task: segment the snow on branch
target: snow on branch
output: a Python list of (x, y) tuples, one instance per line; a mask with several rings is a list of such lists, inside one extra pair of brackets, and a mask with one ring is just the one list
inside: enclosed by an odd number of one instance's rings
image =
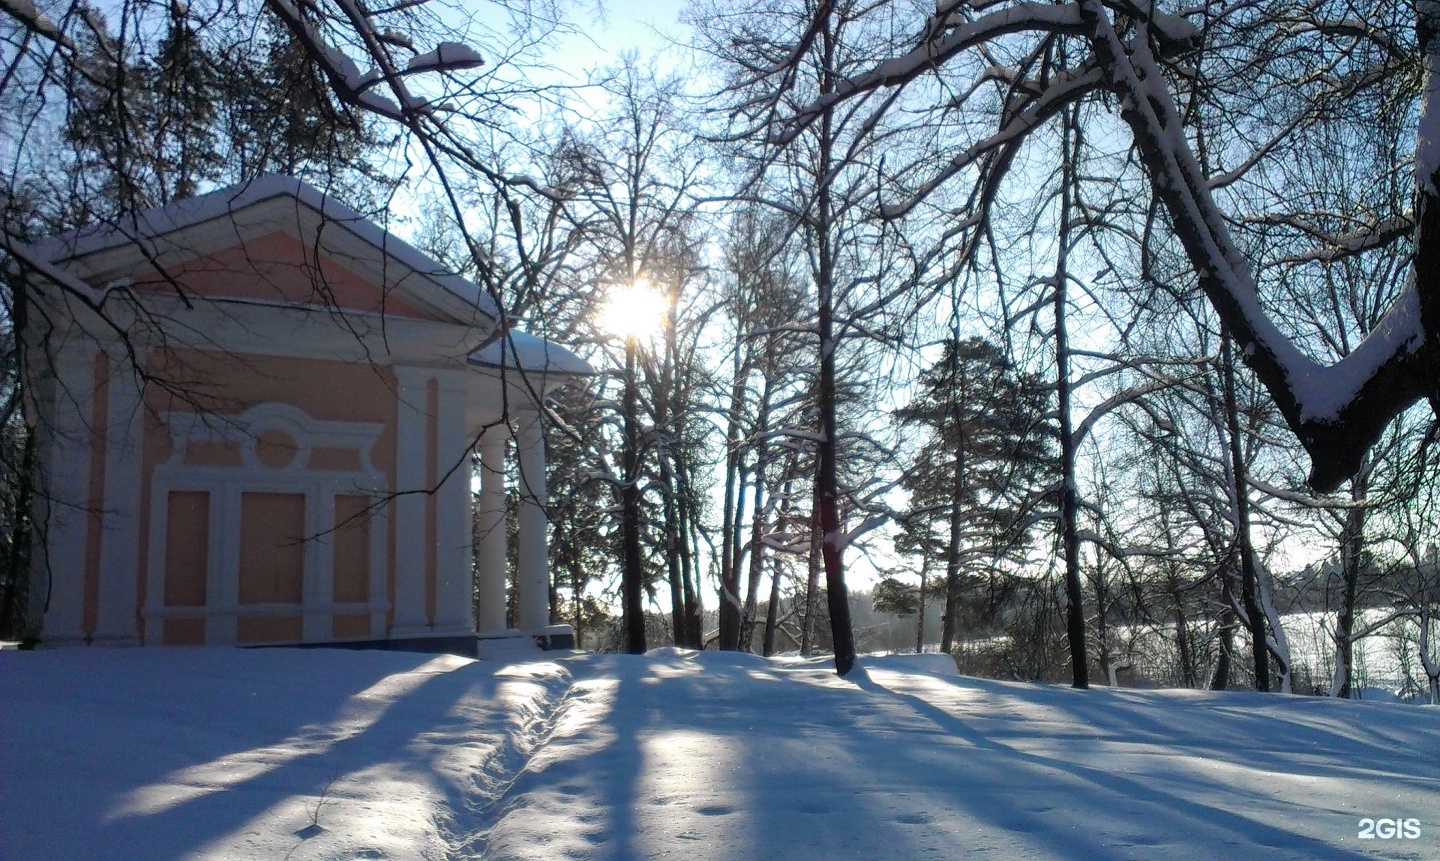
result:
[(1251, 221), (1265, 225), (1291, 227), (1318, 241), (1321, 246), (1279, 259), (1281, 263), (1313, 262), (1330, 263), (1382, 247), (1413, 234), (1415, 227), (1413, 215), (1407, 213), (1382, 219), (1355, 230), (1337, 234), (1330, 233), (1304, 217), (1288, 214), (1273, 214)]
[(73, 43), (53, 20), (40, 12), (31, 0), (0, 0), (0, 10), (16, 20), (28, 31), (70, 49), (74, 48)]
[(785, 129), (774, 139), (776, 143), (788, 143), (822, 115), (827, 108), (859, 94), (902, 85), (939, 66), (970, 48), (1008, 34), (1037, 30), (1059, 33), (1080, 34), (1082, 23), (1078, 9), (1074, 4), (1019, 3), (975, 19), (947, 27), (948, 17), (940, 25), (949, 32), (933, 35), (907, 54), (880, 63), (869, 72), (839, 83), (835, 92), (813, 102), (792, 118)]
[(101, 293), (81, 280), (57, 267), (42, 253), (36, 252), (28, 245), (15, 238), (7, 231), (0, 231), (0, 262), (8, 262), (7, 268), (17, 268), (22, 271), (30, 269), (65, 290), (84, 299), (94, 307), (99, 305), (103, 298)]
[(1090, 543), (1104, 550), (1114, 559), (1122, 561), (1131, 557), (1160, 558), (1172, 557), (1179, 554), (1176, 549), (1161, 546), (1145, 544), (1120, 545), (1091, 529), (1081, 529), (1077, 531), (1080, 540)]
[[(1420, 0), (1416, 5), (1425, 69), (1416, 160), (1417, 184), (1430, 209), (1416, 209), (1416, 273), (1384, 318), (1353, 352), (1329, 366), (1313, 360), (1281, 331), (1262, 300), (1249, 263), (1232, 239), (1226, 213), (1219, 208), (1212, 193), (1255, 165), (1284, 135), (1267, 142), (1229, 174), (1211, 178), (1201, 169), (1161, 63), (1185, 56), (1200, 44), (1198, 28), (1184, 17), (1158, 13), (1148, 0), (1076, 0), (1058, 3), (940, 0), (915, 49), (879, 63), (798, 111), (771, 140), (787, 144), (839, 102), (888, 88), (898, 88), (973, 49), (985, 60), (981, 78), (1002, 79), (986, 50), (989, 44), (1015, 34), (1085, 36), (1094, 54), (1075, 67), (1053, 70), (1048, 94), (1038, 96), (1028, 80), (1020, 79), (1007, 96), (1010, 122), (994, 136), (943, 162), (940, 172), (904, 202), (887, 208), (887, 215), (901, 214), (932, 190), (973, 165), (982, 167), (976, 188), (990, 194), (1010, 166), (1006, 155), (1030, 127), (1044, 119), (1044, 106), (1059, 105), (1095, 86), (1110, 89), (1156, 196), (1209, 301), (1312, 460), (1311, 486), (1324, 493), (1355, 473), (1365, 453), (1392, 419), (1420, 397), (1437, 395), (1434, 334), (1440, 331), (1440, 253), (1432, 249), (1440, 238), (1440, 0)], [(1378, 224), (1365, 235), (1331, 237), (1314, 259), (1331, 261), (1404, 235), (1406, 223), (1396, 219)], [(1325, 25), (1336, 38), (1353, 38), (1344, 21)], [(1358, 78), (1336, 82), (1346, 93), (1365, 83)]]
[(1277, 486), (1249, 475), (1246, 482), (1250, 487), (1269, 497), (1290, 502), (1310, 508), (1340, 510), (1351, 508), (1364, 508), (1372, 503), (1340, 498), (1320, 498), (1303, 492)]
[(838, 552), (842, 552), (850, 545), (854, 543), (864, 535), (894, 520), (892, 513), (886, 512), (869, 516), (852, 529), (835, 532), (826, 535), (824, 540), (826, 544), (835, 548)]
[[(391, 56), (391, 47), (413, 48), (408, 38), (378, 26), (373, 17), (351, 0), (333, 0), (340, 14), (326, 16), (315, 0), (266, 0), (267, 5), (290, 30), (309, 56), (320, 65), (337, 96), (347, 104), (407, 124), (417, 115), (429, 113), (434, 107), (429, 100), (412, 93), (405, 80), (411, 75), (431, 73), (451, 73), (479, 67), (484, 63), (483, 57), (473, 47), (456, 42), (443, 42), (433, 50), (410, 58), (402, 70)], [(354, 59), (330, 40), (313, 21), (316, 17), (337, 22), (357, 39), (374, 68), (362, 75)], [(384, 96), (374, 90), (383, 84), (391, 95)]]
[(458, 42), (442, 42), (432, 51), (412, 57), (407, 64), (405, 75), (424, 72), (449, 72), (477, 68), (485, 64), (484, 58), (472, 47)]
[(1121, 39), (1100, 0), (1080, 0), (1095, 50), (1109, 73), (1111, 87), (1121, 99), (1121, 116), (1129, 126), (1155, 192), (1163, 204), (1212, 305), (1242, 348), (1245, 357), (1312, 458), (1311, 485), (1323, 492), (1332, 489), (1357, 469), (1362, 456), (1392, 418), (1424, 392), (1409, 359), (1425, 341), (1413, 281), (1379, 325), (1353, 353), (1327, 368), (1311, 360), (1280, 332), (1261, 304), (1251, 270), (1231, 239), (1225, 219), (1211, 196), (1211, 189), (1185, 137), (1175, 104), (1146, 39)]
[(1297, 111), (1294, 117), (1266, 141), (1256, 148), (1236, 166), (1222, 173), (1210, 177), (1209, 184), (1212, 191), (1218, 191), (1239, 181), (1263, 160), (1286, 141), (1292, 138), (1296, 131), (1313, 118), (1305, 111)]

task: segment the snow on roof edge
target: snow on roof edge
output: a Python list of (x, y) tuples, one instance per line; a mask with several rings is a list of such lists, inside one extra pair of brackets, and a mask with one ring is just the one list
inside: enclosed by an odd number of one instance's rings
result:
[(60, 286), (93, 301), (97, 299), (97, 291), (88, 284), (76, 278), (54, 264), (44, 252), (33, 245), (16, 241), (6, 233), (0, 232), (0, 260), (4, 261), (6, 268), (12, 268), (20, 272), (29, 269)]
[(54, 263), (149, 240), (230, 215), (277, 197), (290, 197), (349, 230), (355, 236), (498, 321), (500, 315), (498, 305), (479, 286), (457, 274), (447, 272), (441, 264), (335, 198), (297, 178), (279, 174), (268, 174), (163, 206), (123, 215), (116, 223), (83, 228), (43, 239), (29, 245), (34, 251)]
[(585, 360), (563, 346), (521, 331), (512, 330), (471, 354), (469, 359), (472, 364), (495, 368), (534, 372), (552, 373), (569, 376), (591, 376), (596, 373), (593, 367)]

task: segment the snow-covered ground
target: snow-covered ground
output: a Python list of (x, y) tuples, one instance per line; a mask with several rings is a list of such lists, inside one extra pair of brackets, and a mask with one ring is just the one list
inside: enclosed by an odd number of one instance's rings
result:
[[(857, 680), (838, 680), (824, 662), (660, 651), (644, 657), (534, 654), (509, 665), (419, 654), (220, 649), (0, 652), (0, 857), (20, 859), (312, 858), (682, 859), (1278, 859), (1440, 858), (1440, 708), (1275, 695), (1064, 688), (962, 678), (938, 655), (874, 658)], [(1358, 839), (1363, 818), (1416, 819), (1420, 838)]]

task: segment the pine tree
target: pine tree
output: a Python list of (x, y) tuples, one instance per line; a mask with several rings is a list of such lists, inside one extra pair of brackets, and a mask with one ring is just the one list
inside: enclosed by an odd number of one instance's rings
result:
[(149, 98), (154, 108), (149, 112), (153, 167), (160, 203), (194, 196), (204, 191), (202, 184), (216, 182), (221, 178), (224, 165), (217, 128), (218, 104), (222, 96), (222, 78), (213, 55), (204, 43), (198, 30), (186, 17), (184, 7), (172, 1), (169, 28), (148, 71)]
[(373, 122), (339, 103), (316, 65), (288, 31), (269, 20), (259, 44), (196, 17), (178, 2), (172, 4), (157, 43), (146, 44), (148, 29), (122, 20), (119, 34), (113, 33), (105, 16), (91, 7), (82, 12), (90, 23), (79, 42), (85, 74), (74, 73), (62, 137), (75, 153), (71, 172), (86, 209), (63, 215), (68, 227), (194, 196), (216, 185), (249, 180), (268, 172), (296, 176), (322, 188), (339, 190), (350, 204), (368, 208), (381, 200), (387, 183), (370, 158), (382, 146)]
[(231, 71), (231, 87), (226, 96), (229, 107), (228, 134), (241, 181), (270, 172), (298, 177), (323, 188), (342, 187), (348, 200), (364, 207), (383, 179), (366, 158), (382, 144), (373, 120), (359, 114), (339, 102), (316, 64), (287, 28), (268, 19), (259, 53), (242, 55)]
[(992, 613), (1005, 585), (995, 569), (1004, 560), (1013, 557), (1028, 535), (1028, 513), (1042, 500), (1048, 470), (1054, 469), (1049, 445), (1054, 433), (1046, 422), (1047, 389), (1034, 376), (1017, 373), (994, 343), (974, 337), (946, 342), (942, 359), (920, 376), (918, 397), (896, 413), (902, 424), (921, 428), (925, 438), (902, 485), (911, 493), (904, 544), (929, 559), (932, 554), (944, 559), (942, 648), (949, 652), (954, 642), (967, 585), (985, 585), (989, 609)]
[(149, 131), (153, 125), (152, 68), (136, 59), (123, 34), (113, 34), (104, 15), (92, 6), (80, 5), (78, 14), (88, 23), (76, 45), (84, 75), (72, 68), (67, 86), (71, 94), (61, 135), (75, 152), (71, 173), (76, 206), (84, 206), (63, 216), (72, 226), (157, 204), (152, 160), (146, 145), (153, 139)]

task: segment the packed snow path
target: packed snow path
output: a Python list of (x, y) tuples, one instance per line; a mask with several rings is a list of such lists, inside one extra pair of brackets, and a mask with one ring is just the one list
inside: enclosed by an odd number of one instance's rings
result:
[[(263, 858), (704, 859), (1143, 858), (1440, 859), (1440, 709), (1259, 694), (1062, 688), (961, 678), (936, 656), (869, 660), (859, 679), (838, 680), (823, 662), (770, 661), (745, 655), (662, 651), (645, 656), (540, 657), (508, 666), (426, 656), (318, 651), (189, 649), (0, 654), (0, 767), (4, 773), (0, 846), (17, 858)], [(1359, 839), (1360, 820), (1416, 819), (1421, 837)]]

